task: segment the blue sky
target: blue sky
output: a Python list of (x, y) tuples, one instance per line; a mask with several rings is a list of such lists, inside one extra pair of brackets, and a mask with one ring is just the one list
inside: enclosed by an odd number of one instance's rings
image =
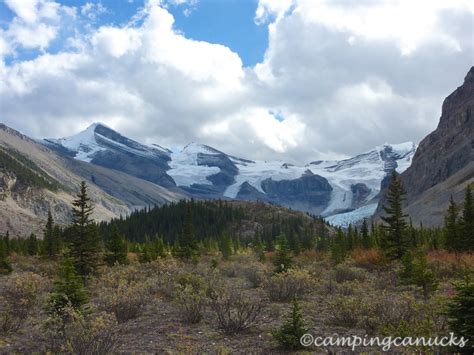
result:
[(362, 1), (358, 0), (100, 0), (0, 0), (0, 105), (2, 122), (32, 137), (63, 137), (79, 132), (94, 122), (101, 122), (134, 139), (169, 147), (185, 145), (190, 142), (204, 143), (233, 155), (253, 159), (279, 159), (294, 163), (325, 159), (338, 159), (358, 154), (385, 143), (418, 142), (437, 126), (443, 99), (459, 86), (473, 63), (474, 44), (473, 40), (474, 2), (470, 0), (441, 1), (421, 0)]
[[(268, 44), (268, 31), (266, 25), (257, 25), (254, 21), (255, 14), (258, 4), (258, 0), (201, 0), (194, 5), (180, 4), (181, 5), (168, 4), (167, 9), (173, 14), (175, 21), (175, 29), (184, 33), (188, 38), (213, 43), (225, 45), (238, 54), (245, 66), (252, 66), (261, 61)], [(93, 24), (96, 28), (103, 25), (113, 25), (120, 26), (126, 24), (144, 4), (144, 0), (100, 0), (91, 2), (102, 4), (105, 9), (104, 13), (99, 14)], [(4, 0), (0, 0), (0, 24), (4, 29), (16, 14), (5, 5)], [(80, 8), (92, 0), (59, 0), (58, 3), (69, 6)], [(34, 58), (38, 52), (34, 50), (21, 50), (15, 59), (21, 60)], [(58, 38), (49, 50), (53, 52), (59, 50), (62, 46), (61, 38)]]

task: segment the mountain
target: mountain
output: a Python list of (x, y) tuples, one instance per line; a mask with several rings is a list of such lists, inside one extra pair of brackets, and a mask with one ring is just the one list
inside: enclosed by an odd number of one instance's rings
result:
[[(342, 161), (315, 161), (302, 166), (298, 166), (279, 161), (256, 161), (234, 157), (205, 144), (192, 143), (186, 146), (180, 151), (172, 151), (157, 145), (145, 145), (130, 139), (99, 123), (95, 123), (84, 131), (71, 137), (56, 139), (45, 139), (43, 143), (60, 154), (93, 164), (112, 169), (155, 183), (171, 190), (199, 199), (214, 199), (218, 198), (244, 200), (256, 200), (274, 203), (306, 212), (328, 216), (346, 213), (343, 224), (371, 215), (375, 209), (380, 189), (385, 177), (394, 169), (402, 173), (410, 164), (416, 147), (412, 142), (395, 145), (386, 144), (360, 155)], [(339, 219), (333, 219), (334, 223), (339, 223)]]
[[(474, 67), (472, 67), (467, 74), (462, 85), (455, 90), (443, 102), (440, 120), (436, 129), (422, 140), (415, 154), (411, 166), (400, 176), (407, 190), (405, 211), (412, 217), (413, 222), (417, 224), (422, 223), (428, 226), (441, 225), (451, 195), (458, 202), (462, 201), (467, 185), (474, 183)], [(381, 215), (381, 206), (378, 207), (377, 216)]]
[(90, 126), (84, 131), (76, 135), (70, 137), (58, 139), (45, 139), (44, 142), (48, 147), (63, 155), (104, 167), (124, 172), (128, 174), (150, 182), (158, 184), (164, 187), (175, 187), (173, 180), (165, 173), (169, 168), (168, 164), (171, 152), (157, 145), (150, 146), (144, 145), (121, 135), (103, 124), (95, 123)]
[(61, 224), (69, 223), (71, 218), (70, 206), (81, 180), (88, 181), (90, 195), (96, 207), (94, 217), (98, 220), (106, 220), (126, 214), (137, 208), (178, 200), (186, 196), (176, 191), (171, 191), (163, 187), (121, 172), (71, 158), (66, 155), (61, 155), (18, 132), (0, 123), (0, 235), (8, 230), (15, 235), (23, 235), (32, 231), (39, 232), (46, 218), (48, 210), (52, 212), (54, 219)]

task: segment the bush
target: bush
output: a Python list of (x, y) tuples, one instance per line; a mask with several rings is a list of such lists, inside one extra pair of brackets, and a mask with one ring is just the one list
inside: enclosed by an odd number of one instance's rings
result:
[(300, 298), (308, 292), (313, 284), (313, 281), (310, 274), (303, 270), (294, 269), (283, 273), (273, 275), (265, 284), (264, 287), (271, 301), (280, 302), (288, 301), (294, 298)]
[(362, 282), (365, 280), (366, 276), (364, 270), (347, 266), (342, 264), (343, 265), (338, 265), (334, 268), (333, 273), (334, 278), (336, 282), (340, 283), (348, 281), (354, 281), (356, 280)]
[(364, 268), (368, 270), (373, 270), (379, 267), (383, 264), (382, 256), (380, 252), (376, 249), (361, 249), (359, 248), (352, 251), (352, 255), (354, 262), (356, 266)]
[(369, 295), (354, 297), (345, 297), (339, 296), (334, 298), (329, 304), (330, 317), (329, 322), (334, 325), (350, 328), (358, 327), (363, 329), (369, 334), (375, 334), (380, 333), (393, 336), (429, 336), (435, 334), (443, 329), (445, 323), (444, 318), (439, 312), (443, 307), (440, 304), (441, 300), (435, 300), (430, 303), (419, 303), (411, 296), (404, 294), (396, 296), (384, 293), (377, 295)]
[(205, 305), (206, 295), (203, 289), (196, 290), (190, 284), (183, 286), (179, 286), (177, 289), (175, 301), (177, 304), (181, 314), (185, 321), (191, 323), (198, 323), (202, 318), (202, 310)]
[(217, 327), (226, 334), (231, 335), (241, 332), (256, 324), (262, 315), (266, 302), (264, 298), (260, 296), (246, 296), (243, 291), (239, 289), (225, 289), (218, 293), (213, 293), (211, 301), (211, 306), (217, 317)]
[(108, 354), (114, 352), (117, 341), (117, 337), (114, 330), (117, 322), (114, 316), (105, 312), (98, 314), (85, 316), (77, 311), (73, 308), (63, 309), (69, 315), (66, 317), (61, 317), (54, 315), (47, 319), (44, 325), (46, 337), (49, 341), (49, 351), (56, 353), (62, 353), (67, 352), (81, 355), (98, 354)]
[(115, 288), (104, 288), (101, 292), (98, 301), (99, 308), (104, 311), (111, 312), (114, 314), (118, 322), (123, 322), (137, 317), (142, 313), (143, 309), (149, 300), (149, 288), (148, 284), (141, 282), (136, 282), (131, 284), (123, 283)]
[(28, 316), (29, 316), (37, 303), (40, 288), (48, 284), (44, 278), (36, 274), (28, 272), (24, 272), (19, 274), (15, 274), (5, 278), (5, 283), (1, 295), (2, 303), (4, 304), (2, 313), (0, 315), (0, 329), (4, 332), (13, 331), (19, 329)]
[(256, 263), (252, 263), (252, 264), (247, 265), (242, 268), (242, 273), (243, 275), (249, 283), (251, 287), (256, 288), (262, 286), (266, 278), (264, 269), (263, 268), (260, 264)]

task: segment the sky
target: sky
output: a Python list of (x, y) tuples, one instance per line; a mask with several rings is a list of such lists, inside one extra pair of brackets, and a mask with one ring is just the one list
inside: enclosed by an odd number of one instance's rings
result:
[(304, 163), (318, 159), (338, 159), (358, 154), (385, 143), (418, 142), (438, 125), (443, 99), (459, 86), (474, 61), (474, 2), (467, 0), (332, 0), (62, 0), (0, 0), (0, 121), (34, 138), (68, 136), (79, 132), (94, 122), (101, 122), (134, 139), (169, 147), (183, 146), (190, 142), (205, 143), (230, 154), (246, 158)]

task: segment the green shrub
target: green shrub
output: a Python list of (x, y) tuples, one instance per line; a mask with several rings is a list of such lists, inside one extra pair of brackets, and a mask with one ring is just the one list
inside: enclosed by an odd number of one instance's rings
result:
[(202, 318), (202, 311), (205, 305), (206, 297), (206, 292), (202, 289), (197, 289), (193, 288), (190, 284), (183, 286), (179, 286), (177, 289), (175, 300), (176, 303), (184, 320), (189, 323), (198, 323)]

